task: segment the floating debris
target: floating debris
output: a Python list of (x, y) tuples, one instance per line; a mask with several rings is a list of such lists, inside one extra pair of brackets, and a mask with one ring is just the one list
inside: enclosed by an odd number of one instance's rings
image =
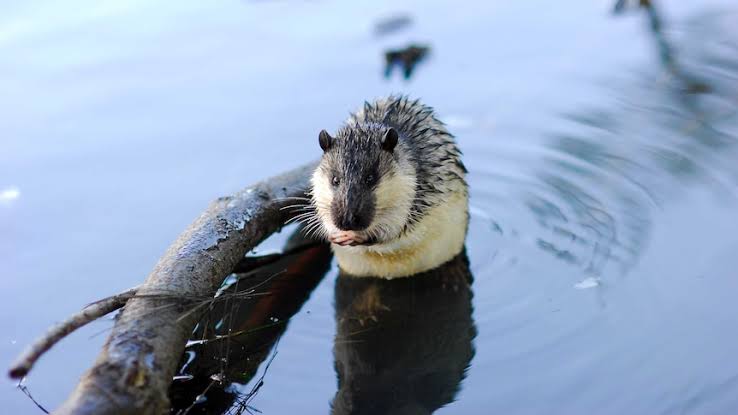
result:
[(374, 27), (374, 31), (377, 36), (381, 36), (393, 33), (404, 29), (412, 25), (412, 18), (408, 15), (396, 15), (383, 19), (379, 20)]
[(385, 77), (389, 78), (390, 77), (395, 66), (400, 66), (403, 71), (403, 75), (405, 79), (409, 79), (414, 71), (417, 65), (425, 59), (430, 51), (430, 47), (423, 45), (412, 44), (402, 49), (387, 50), (385, 53)]
[(16, 186), (12, 186), (0, 191), (0, 203), (3, 203), (7, 204), (11, 203), (16, 200), (20, 197), (20, 191)]
[(598, 278), (592, 277), (588, 277), (574, 285), (574, 288), (579, 289), (586, 289), (598, 287), (600, 285), (600, 281)]

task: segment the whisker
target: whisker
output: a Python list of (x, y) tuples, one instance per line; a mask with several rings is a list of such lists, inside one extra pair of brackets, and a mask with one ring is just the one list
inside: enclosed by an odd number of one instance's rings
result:
[(277, 201), (296, 200), (308, 201), (312, 199), (307, 197), (293, 196), (286, 196), (288, 197), (277, 198), (273, 200)]
[(309, 208), (312, 206), (308, 204), (295, 204), (293, 205), (288, 205), (280, 208), (280, 210), (291, 209), (304, 209)]
[(288, 224), (296, 222), (304, 223), (313, 217), (315, 215), (311, 212), (310, 212), (295, 216), (286, 221), (285, 224)]

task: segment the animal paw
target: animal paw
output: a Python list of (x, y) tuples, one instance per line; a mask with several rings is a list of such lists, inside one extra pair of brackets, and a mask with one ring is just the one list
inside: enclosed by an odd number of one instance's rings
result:
[(330, 242), (334, 243), (341, 246), (354, 246), (364, 244), (368, 238), (354, 231), (340, 231), (333, 234), (329, 237)]

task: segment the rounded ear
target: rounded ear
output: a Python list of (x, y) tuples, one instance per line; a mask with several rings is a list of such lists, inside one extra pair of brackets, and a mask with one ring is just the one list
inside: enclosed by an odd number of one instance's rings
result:
[(388, 152), (392, 152), (397, 144), (399, 137), (398, 132), (393, 128), (389, 128), (385, 134), (381, 141), (382, 148)]
[(332, 145), (333, 141), (333, 139), (326, 130), (321, 130), (319, 134), (319, 143), (321, 148), (325, 153), (329, 150)]

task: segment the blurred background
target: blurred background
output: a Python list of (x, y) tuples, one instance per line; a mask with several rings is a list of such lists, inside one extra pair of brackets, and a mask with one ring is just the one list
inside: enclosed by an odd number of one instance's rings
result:
[[(474, 280), (475, 355), (454, 402), (437, 413), (733, 414), (738, 408), (738, 302), (738, 85), (738, 8), (733, 0), (587, 1), (480, 1), (472, 2), (206, 1), (153, 2), (130, 1), (0, 2), (0, 362), (6, 363), (49, 325), (94, 300), (140, 283), (166, 248), (212, 199), (321, 156), (316, 134), (323, 128), (333, 131), (363, 101), (391, 93), (406, 93), (434, 107), (458, 141), (470, 171), (472, 218), (467, 246)], [(335, 329), (333, 301), (334, 268), (291, 322), (253, 406), (264, 413), (327, 413), (336, 388), (332, 351)], [(41, 404), (52, 409), (66, 397), (105, 339), (110, 319), (80, 329), (45, 356), (24, 384)], [(41, 413), (11, 381), (0, 382), (3, 413)]]

